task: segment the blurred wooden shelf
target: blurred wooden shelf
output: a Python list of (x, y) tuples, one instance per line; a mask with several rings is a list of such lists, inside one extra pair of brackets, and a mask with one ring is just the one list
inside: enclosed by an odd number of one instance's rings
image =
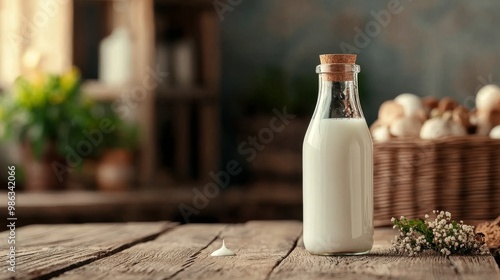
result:
[[(188, 206), (193, 207), (193, 187), (202, 192), (204, 184), (177, 186), (162, 190), (145, 187), (137, 191), (111, 192), (89, 191), (71, 191), (32, 193), (17, 192), (16, 225), (68, 223), (148, 221), (170, 220), (181, 222), (185, 222), (178, 207), (183, 203)], [(222, 222), (226, 223), (243, 222), (256, 219), (263, 220), (302, 219), (302, 186), (295, 184), (278, 184), (270, 182), (261, 182), (248, 186), (233, 186), (229, 189), (221, 190), (219, 195), (209, 200), (205, 208), (199, 209), (199, 213), (191, 215), (189, 222)], [(7, 194), (4, 190), (0, 195), (0, 204), (7, 205)], [(467, 224), (476, 225), (483, 220), (466, 220)], [(387, 221), (376, 221), (374, 226), (385, 226)], [(2, 211), (0, 216), (4, 221), (7, 217), (7, 211)]]
[[(160, 86), (156, 91), (156, 97), (158, 101), (172, 100), (177, 101), (188, 100), (192, 101), (209, 100), (216, 100), (218, 97), (218, 90), (201, 87), (172, 88), (165, 86)], [(87, 80), (82, 85), (82, 92), (93, 99), (99, 101), (110, 102), (119, 99), (124, 94), (130, 93), (130, 87), (126, 85), (118, 86), (120, 85), (112, 85), (106, 84), (97, 80)]]
[[(119, 222), (138, 221), (174, 220), (184, 222), (179, 209), (181, 202), (192, 207), (194, 194), (192, 189), (196, 188), (202, 192), (204, 184), (179, 186), (161, 190), (150, 189), (146, 187), (136, 191), (114, 192), (86, 191), (71, 191), (32, 193), (17, 192), (16, 208), (17, 224), (23, 225), (39, 223)], [(302, 189), (298, 186), (270, 184), (272, 185), (258, 185), (250, 187), (232, 187), (226, 190), (221, 190), (219, 195), (210, 200), (206, 208), (200, 210), (200, 214), (190, 216), (190, 222), (239, 222), (254, 219), (284, 219), (289, 218), (300, 219), (302, 211)], [(7, 205), (7, 192), (0, 192), (0, 204)], [(0, 218), (6, 218), (7, 211), (0, 213)]]
[(82, 85), (82, 92), (93, 99), (99, 101), (105, 101), (109, 102), (118, 99), (123, 94), (125, 94), (131, 89), (125, 85), (121, 86), (113, 85), (106, 84), (97, 80), (85, 80)]
[(191, 0), (185, 1), (187, 0), (155, 0), (155, 4), (161, 6), (174, 6), (179, 7), (179, 6), (184, 7), (188, 7), (197, 8), (195, 7), (202, 8), (213, 7), (213, 0)]
[[(176, 0), (166, 0), (164, 1), (155, 1), (155, 20), (156, 26), (155, 45), (159, 54), (156, 61), (160, 68), (171, 74), (165, 83), (160, 85), (155, 91), (155, 110), (156, 144), (154, 148), (157, 159), (156, 171), (166, 168), (171, 169), (175, 178), (179, 181), (184, 182), (207, 179), (209, 172), (219, 169), (220, 126), (220, 116), (219, 104), (221, 56), (220, 39), (220, 21), (212, 2), (207, 0), (186, 1)], [(173, 58), (177, 54), (185, 60), (177, 60)], [(185, 44), (183, 48), (179, 48), (179, 44)]]
[(178, 101), (186, 100), (193, 101), (212, 100), (216, 100), (219, 96), (217, 90), (213, 89), (205, 88), (201, 87), (181, 88), (158, 87), (156, 97), (158, 101), (169, 101), (173, 100)]
[[(102, 102), (112, 102), (132, 93), (133, 87), (138, 86), (151, 68), (169, 73), (168, 77), (154, 89), (146, 89), (146, 98), (133, 109), (141, 130), (140, 148), (141, 152), (138, 160), (139, 178), (142, 187), (148, 187), (160, 170), (166, 167), (171, 168), (178, 180), (205, 179), (210, 171), (218, 169), (219, 157), (219, 104), (218, 99), (220, 88), (220, 20), (210, 0), (126, 0), (120, 5), (115, 7), (111, 2), (102, 3), (82, 1), (75, 4), (74, 12), (77, 22), (85, 22), (84, 12), (88, 9), (98, 12), (99, 24), (95, 24), (101, 29), (89, 29), (87, 24), (76, 25), (73, 32), (74, 60), (80, 68), (89, 67), (87, 78), (94, 79), (98, 76), (97, 70), (88, 65), (88, 61), (99, 59), (90, 47), (98, 43), (113, 30), (118, 27), (126, 27), (131, 36), (133, 70), (131, 80), (135, 81), (128, 85), (119, 86), (106, 84), (98, 80), (85, 80), (82, 90), (93, 99)], [(173, 51), (179, 42), (188, 42), (181, 53), (192, 57), (193, 67), (181, 70), (175, 65), (186, 65), (172, 58), (178, 53)], [(173, 151), (161, 152), (166, 149), (162, 135), (172, 136), (172, 140), (169, 144)], [(164, 50), (167, 56), (159, 56), (158, 50)], [(192, 82), (186, 82), (186, 71)], [(127, 9), (127, 13), (120, 12), (119, 9)], [(133, 18), (145, 18), (138, 22)], [(181, 88), (176, 85), (189, 85)], [(126, 13), (131, 17), (123, 18)]]

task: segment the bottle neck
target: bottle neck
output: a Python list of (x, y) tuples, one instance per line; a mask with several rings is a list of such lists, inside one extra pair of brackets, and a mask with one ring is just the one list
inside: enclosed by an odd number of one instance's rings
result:
[(357, 80), (357, 73), (353, 73), (351, 80), (343, 81), (332, 81), (324, 77), (325, 74), (319, 74), (319, 93), (317, 106), (315, 114), (319, 114), (320, 119), (327, 118), (364, 118), (363, 112), (362, 112), (359, 100)]

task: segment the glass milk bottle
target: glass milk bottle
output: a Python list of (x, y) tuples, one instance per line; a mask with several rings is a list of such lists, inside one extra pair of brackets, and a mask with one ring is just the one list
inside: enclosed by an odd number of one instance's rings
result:
[(373, 146), (370, 134), (360, 106), (358, 94), (357, 74), (360, 70), (360, 66), (355, 64), (356, 55), (320, 55), (321, 64), (315, 69), (319, 76), (319, 94), (315, 110), (305, 136), (303, 147), (303, 237), (305, 247), (311, 254), (330, 255), (352, 255), (368, 253), (372, 248), (373, 240)]

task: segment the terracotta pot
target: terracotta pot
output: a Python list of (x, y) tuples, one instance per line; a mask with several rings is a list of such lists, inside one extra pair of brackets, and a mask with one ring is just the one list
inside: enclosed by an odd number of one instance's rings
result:
[(97, 187), (96, 182), (97, 171), (99, 160), (95, 158), (85, 158), (82, 164), (83, 164), (81, 168), (74, 168), (70, 174), (67, 174), (68, 182), (66, 186), (67, 190), (91, 190), (95, 191)]
[(37, 191), (60, 190), (64, 189), (66, 183), (63, 176), (61, 182), (58, 178), (56, 173), (51, 164), (57, 162), (65, 165), (65, 162), (63, 158), (57, 154), (55, 144), (53, 143), (46, 143), (43, 154), (41, 158), (36, 159), (30, 145), (25, 142), (22, 146), (22, 162), (25, 173), (25, 189), (28, 191)]
[(124, 149), (112, 149), (105, 151), (97, 168), (96, 175), (97, 186), (100, 190), (107, 191), (120, 191), (129, 189), (134, 177), (133, 159), (133, 155), (131, 151)]

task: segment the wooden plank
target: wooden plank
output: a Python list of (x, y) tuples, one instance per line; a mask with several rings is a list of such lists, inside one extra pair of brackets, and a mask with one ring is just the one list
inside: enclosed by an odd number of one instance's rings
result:
[(179, 6), (197, 8), (212, 8), (213, 6), (213, 1), (211, 0), (191, 0), (187, 1), (183, 0), (156, 0), (155, 3), (156, 5), (166, 7), (170, 7), (175, 6), (175, 7)]
[(216, 102), (203, 102), (199, 104), (199, 118), (198, 122), (200, 123), (199, 130), (199, 134), (200, 136), (198, 141), (199, 151), (199, 174), (201, 180), (205, 181), (210, 179), (209, 174), (211, 172), (217, 172), (219, 161), (218, 154), (219, 156), (219, 111)]
[[(269, 279), (329, 279), (333, 278), (346, 279), (371, 279), (375, 278), (394, 279), (465, 279), (469, 277), (462, 277), (463, 272), (456, 268), (460, 262), (462, 270), (473, 276), (480, 275), (479, 279), (495, 279), (499, 277), (495, 271), (493, 258), (486, 256), (475, 256), (471, 260), (465, 257), (456, 257), (455, 265), (447, 258), (436, 253), (425, 253), (417, 257), (409, 257), (396, 254), (390, 251), (390, 242), (395, 232), (389, 229), (376, 229), (375, 234), (375, 241), (373, 250), (370, 254), (362, 256), (311, 256), (305, 249), (301, 239), (298, 245), (284, 261), (274, 270)], [(482, 263), (474, 263), (470, 261), (474, 260)]]
[(205, 225), (207, 224), (192, 224), (180, 226), (160, 236), (155, 240), (137, 245), (113, 255), (107, 258), (96, 261), (90, 264), (65, 273), (57, 279), (160, 279), (165, 279), (173, 276), (191, 265), (201, 251), (215, 240), (226, 226), (221, 224)]
[[(201, 12), (199, 18), (199, 28), (202, 75), (202, 81), (204, 86), (209, 89), (214, 91), (217, 96), (219, 95), (220, 83), (221, 78), (220, 73), (220, 48), (220, 21), (213, 9), (208, 9)], [(209, 171), (216, 172), (219, 162), (219, 134), (220, 129), (219, 125), (220, 111), (218, 107), (218, 101), (213, 102), (203, 102), (199, 103), (199, 123), (201, 124), (199, 128), (200, 138), (198, 142), (200, 154), (199, 156), (200, 180), (207, 180)]]
[[(18, 251), (16, 279), (23, 279), (56, 277), (60, 279), (234, 279), (381, 279), (500, 279), (500, 272), (491, 256), (458, 256), (444, 257), (435, 253), (426, 253), (418, 257), (407, 257), (390, 251), (390, 241), (396, 233), (393, 229), (375, 229), (375, 242), (372, 253), (362, 256), (313, 256), (306, 252), (301, 239), (302, 223), (294, 221), (254, 221), (243, 224), (232, 225), (216, 224), (193, 224), (174, 227), (172, 223), (89, 224), (77, 225), (36, 225), (19, 228), (17, 234)], [(210, 253), (220, 247), (222, 238), (237, 255), (233, 257), (211, 257)], [(5, 270), (0, 273), (0, 279), (11, 279), (12, 274), (6, 274)], [(4, 249), (1, 254), (7, 253)]]
[(155, 90), (147, 87), (144, 81), (147, 77), (151, 78), (151, 73), (148, 71), (157, 71), (154, 55), (155, 54), (154, 21), (154, 0), (133, 1), (129, 0), (127, 4), (128, 8), (128, 15), (127, 19), (133, 40), (133, 47), (134, 85), (139, 86), (146, 92), (146, 97), (142, 101), (138, 103), (137, 114), (141, 132), (140, 143), (139, 174), (139, 181), (144, 186), (148, 186), (153, 180), (156, 169), (157, 152), (155, 124)]
[(200, 39), (202, 67), (202, 76), (203, 84), (209, 88), (218, 91), (220, 87), (221, 75), (220, 51), (221, 47), (220, 40), (220, 20), (213, 9), (209, 9), (200, 13), (199, 21)]
[[(289, 253), (294, 248), (302, 230), (302, 223), (294, 221), (275, 221), (271, 222), (257, 221), (253, 221), (242, 225), (237, 225), (231, 226), (225, 229), (218, 238), (205, 249), (201, 251), (193, 262), (179, 273), (175, 275), (172, 279), (265, 279), (271, 272)], [(221, 246), (223, 238), (225, 239), (226, 245), (237, 254), (233, 257), (211, 257), (210, 254)]]
[[(185, 185), (175, 185), (175, 189), (165, 189), (161, 190), (159, 184), (156, 190), (143, 190), (118, 192), (74, 191), (34, 193), (22, 193), (18, 195), (18, 205), (22, 205), (16, 213), (19, 223), (28, 224), (41, 223), (96, 222), (114, 222), (164, 220), (174, 219), (180, 214), (178, 207), (182, 202), (192, 206), (193, 200), (193, 188), (201, 186), (196, 184), (187, 184)], [(300, 219), (302, 212), (302, 190), (293, 186), (282, 184), (269, 183), (249, 186), (248, 188), (236, 187), (221, 192), (217, 197), (212, 199), (208, 206), (202, 211), (201, 215), (193, 215), (193, 221), (208, 217), (214, 220), (233, 223), (250, 220), (257, 218), (266, 219), (282, 219), (289, 218)], [(0, 191), (0, 205), (7, 205), (7, 191)], [(7, 211), (0, 211), (0, 218), (7, 219)]]
[(450, 256), (450, 260), (457, 273), (461, 276), (460, 279), (500, 279), (500, 272), (499, 268), (496, 263), (494, 258), (489, 256)]
[[(0, 275), (0, 279), (22, 279), (28, 279), (40, 277), (46, 278), (58, 275), (63, 272), (89, 263), (127, 248), (135, 244), (153, 239), (163, 232), (175, 226), (175, 223), (160, 222), (162, 223), (138, 223), (114, 224), (46, 225), (33, 225), (20, 228), (16, 230), (16, 272), (13, 274), (3, 269)], [(7, 255), (7, 250), (3, 248), (0, 252), (3, 256)], [(3, 232), (1, 236), (6, 236), (7, 232)]]
[(116, 100), (120, 99), (122, 94), (130, 92), (130, 85), (112, 85), (104, 83), (98, 80), (85, 80), (82, 84), (82, 93), (90, 97), (94, 100), (112, 102)]
[(190, 165), (191, 151), (190, 143), (191, 139), (191, 111), (190, 104), (186, 102), (180, 102), (175, 105), (174, 135), (175, 139), (175, 161), (176, 175), (181, 179), (185, 179), (189, 178), (191, 169)]

